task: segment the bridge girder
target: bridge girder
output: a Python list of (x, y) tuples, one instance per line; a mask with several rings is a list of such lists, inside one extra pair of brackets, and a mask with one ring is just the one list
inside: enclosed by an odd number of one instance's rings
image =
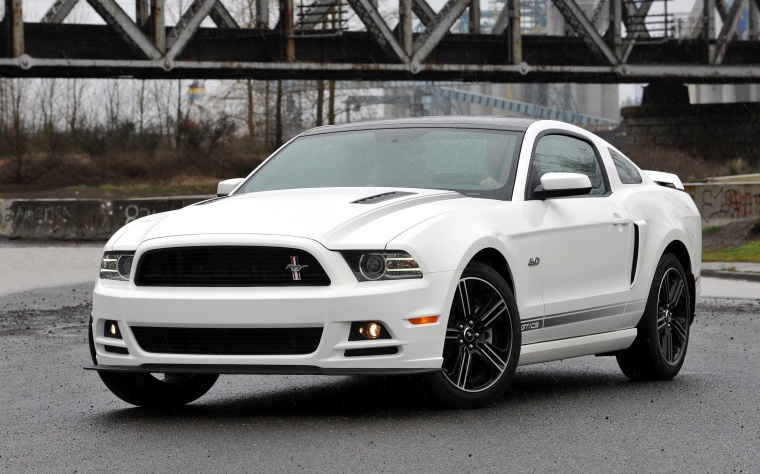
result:
[[(7, 77), (96, 77), (310, 79), (394, 80), (452, 80), (494, 82), (587, 82), (608, 83), (674, 81), (695, 83), (760, 82), (760, 42), (756, 31), (743, 41), (735, 29), (744, 4), (756, 13), (760, 0), (735, 0), (728, 9), (725, 0), (703, 0), (709, 11), (694, 30), (696, 39), (652, 38), (645, 22), (653, 0), (638, 3), (618, 0), (600, 0), (590, 19), (576, 0), (552, 0), (573, 33), (565, 36), (533, 36), (523, 34), (520, 27), (520, 0), (506, 0), (490, 35), (480, 31), (480, 26), (469, 22), (470, 33), (454, 34), (450, 29), (467, 11), (471, 20), (481, 14), (474, 0), (449, 0), (437, 13), (426, 0), (397, 0), (400, 23), (393, 29), (377, 7), (377, 0), (346, 0), (359, 19), (364, 30), (346, 30), (327, 19), (339, 0), (304, 0), (310, 20), (295, 20), (294, 0), (282, 0), (277, 26), (272, 29), (266, 0), (256, 0), (255, 19), (236, 18), (219, 0), (194, 0), (173, 27), (164, 25), (164, 0), (138, 0), (134, 16), (124, 11), (117, 0), (86, 0), (107, 25), (63, 23), (78, 0), (55, 0), (39, 23), (22, 23), (22, 0), (5, 0), (6, 14), (0, 26), (0, 75)], [(711, 34), (708, 21), (715, 10), (724, 22), (719, 35)], [(609, 7), (608, 31), (600, 31), (599, 13)], [(411, 13), (422, 23), (421, 33), (411, 33)], [(217, 28), (200, 27), (210, 17)], [(323, 28), (314, 27), (323, 18)]]

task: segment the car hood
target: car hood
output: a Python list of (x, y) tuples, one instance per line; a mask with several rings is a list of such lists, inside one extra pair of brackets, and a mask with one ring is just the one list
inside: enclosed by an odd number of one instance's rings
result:
[(326, 188), (273, 191), (245, 194), (207, 201), (159, 216), (150, 216), (143, 222), (138, 221), (115, 241), (114, 251), (121, 247), (133, 247), (141, 241), (166, 237), (207, 234), (244, 234), (281, 235), (314, 239), (329, 248), (359, 249), (374, 245), (382, 246), (404, 231), (428, 219), (453, 210), (488, 204), (490, 200), (466, 198), (457, 192), (436, 190), (383, 188)]

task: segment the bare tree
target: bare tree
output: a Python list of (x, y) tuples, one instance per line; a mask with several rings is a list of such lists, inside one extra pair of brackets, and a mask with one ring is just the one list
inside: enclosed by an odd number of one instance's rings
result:
[(19, 184), (23, 178), (23, 170), (24, 160), (27, 153), (28, 143), (27, 127), (25, 122), (26, 118), (25, 111), (27, 110), (26, 97), (28, 81), (21, 79), (11, 79), (6, 83), (7, 87), (7, 94), (9, 118), (7, 125), (3, 131), (6, 144), (12, 158), (12, 163), (15, 169), (15, 179)]
[(81, 110), (84, 100), (87, 82), (83, 80), (74, 78), (66, 80), (65, 85), (65, 98), (63, 106), (65, 118), (69, 131), (73, 138), (76, 138), (78, 123), (80, 119)]

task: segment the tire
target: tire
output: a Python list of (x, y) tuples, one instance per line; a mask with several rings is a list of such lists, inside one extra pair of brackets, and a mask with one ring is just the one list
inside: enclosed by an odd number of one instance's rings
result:
[[(210, 390), (218, 378), (219, 374), (164, 374), (111, 372), (97, 371), (100, 378), (112, 393), (127, 403), (141, 407), (162, 408), (180, 406), (195, 401)], [(93, 363), (97, 366), (92, 328), (92, 317), (90, 323), (88, 333), (88, 340)]]
[(444, 344), (442, 370), (426, 376), (425, 381), (439, 399), (446, 405), (453, 408), (473, 408), (485, 406), (500, 397), (508, 387), (513, 377), (520, 356), (521, 336), (518, 311), (513, 293), (503, 278), (491, 267), (479, 262), (472, 262), (465, 270), (460, 278), (449, 316)]
[(689, 331), (692, 318), (691, 309), (691, 298), (686, 274), (681, 263), (673, 254), (665, 253), (661, 259), (657, 267), (643, 315), (637, 327), (638, 333), (631, 347), (616, 356), (618, 364), (625, 375), (634, 380), (670, 380), (678, 374), (683, 364), (688, 346)]

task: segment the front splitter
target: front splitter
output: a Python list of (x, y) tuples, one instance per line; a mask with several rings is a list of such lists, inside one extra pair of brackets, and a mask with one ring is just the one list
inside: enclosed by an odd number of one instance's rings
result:
[(421, 374), (439, 372), (441, 368), (410, 368), (406, 369), (360, 368), (322, 368), (314, 366), (300, 365), (217, 365), (205, 364), (201, 365), (179, 364), (144, 364), (137, 366), (94, 365), (84, 366), (84, 370), (124, 373), (153, 373), (204, 374), (221, 374), (230, 375), (237, 374), (260, 375), (364, 375), (368, 376), (407, 375)]

